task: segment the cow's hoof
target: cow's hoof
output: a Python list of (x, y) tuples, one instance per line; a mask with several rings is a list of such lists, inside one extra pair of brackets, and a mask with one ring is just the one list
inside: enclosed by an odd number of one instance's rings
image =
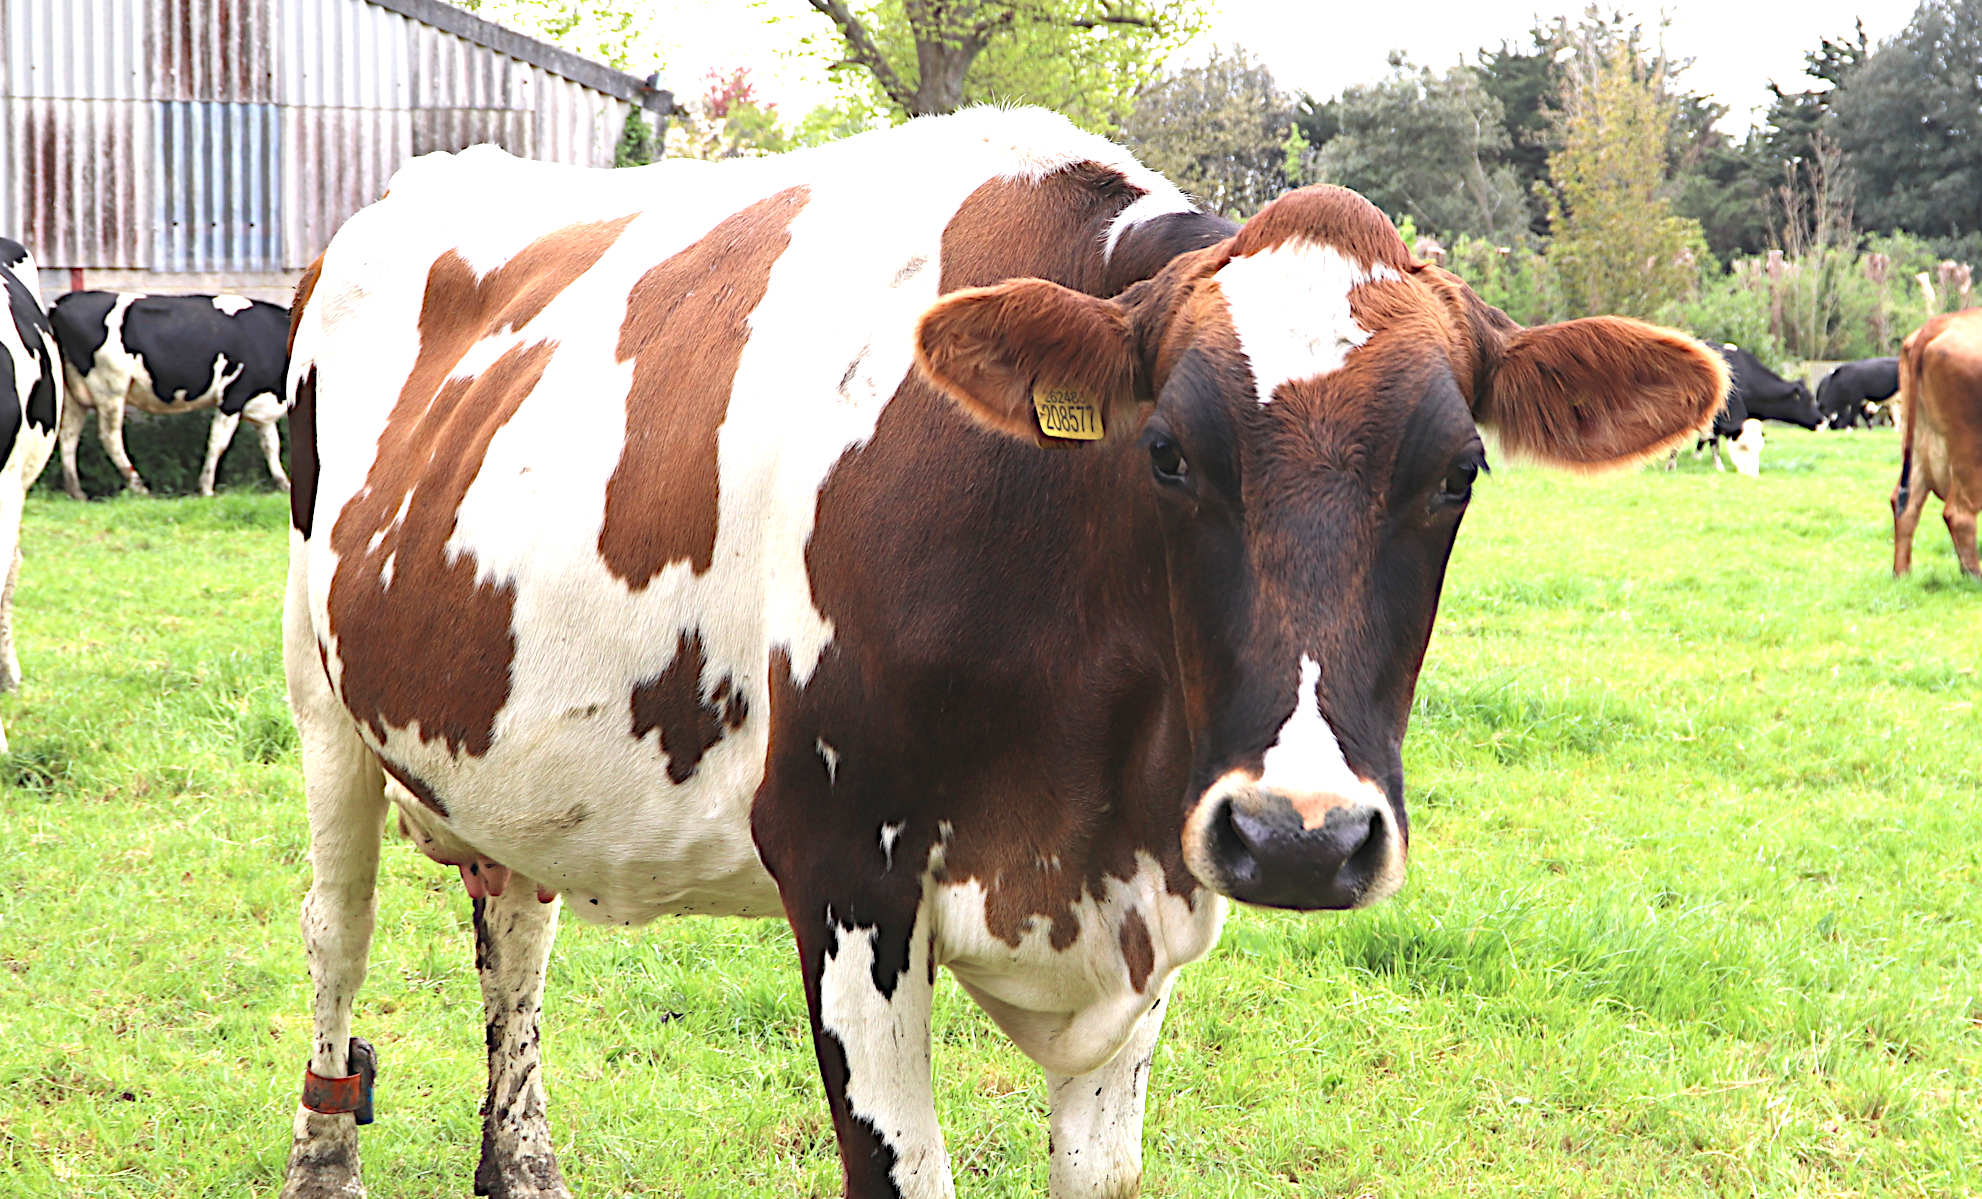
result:
[(141, 496), (150, 496), (150, 489), (139, 479), (134, 477), (127, 481), (127, 488), (131, 493)]
[(87, 496), (79, 487), (73, 488), (65, 487), (64, 490), (69, 499), (82, 502), (87, 500)]
[(358, 1136), (355, 1123), (349, 1115), (324, 1116), (304, 1109), (299, 1111), (281, 1199), (364, 1199), (366, 1192), (360, 1177)]
[(492, 1199), (571, 1199), (554, 1158), (549, 1155), (528, 1155), (510, 1160), (501, 1167), (485, 1152), (476, 1170), (474, 1194)]

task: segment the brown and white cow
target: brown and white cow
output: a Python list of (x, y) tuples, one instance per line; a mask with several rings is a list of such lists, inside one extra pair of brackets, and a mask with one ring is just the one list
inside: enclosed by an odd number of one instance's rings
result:
[(1053, 1196), (1130, 1196), (1139, 1189), (1144, 1083), (1174, 972), (1214, 944), (1228, 898), (1304, 910), (1369, 905), (1402, 884), (1407, 833), (1399, 751), (1451, 544), (1485, 458), (1483, 425), (1512, 453), (1581, 468), (1638, 459), (1693, 436), (1721, 405), (1721, 359), (1683, 335), (1612, 317), (1523, 330), (1442, 270), (1414, 261), (1382, 215), (1353, 192), (1315, 187), (1281, 197), (1242, 228), (1204, 213), (1114, 145), (1041, 111), (976, 110), (779, 158), (583, 174), (478, 149), (419, 160), (336, 236), (297, 309), (292, 376), (296, 456), (286, 662), (303, 747), (314, 871), (302, 918), (315, 990), (315, 1043), (285, 1193), (341, 1196), (358, 1190), (351, 1015), (372, 935), (374, 878), (388, 802), (428, 855), (461, 866), (473, 903), (491, 1066), (478, 1190), (563, 1196), (539, 1080), (538, 1007), (559, 902), (590, 920), (630, 925), (677, 913), (783, 914), (792, 925), (849, 1196), (943, 1196), (953, 1188), (932, 1097), (928, 1018), (940, 964), (1049, 1075)]
[(1939, 496), (1961, 570), (1971, 577), (1982, 578), (1982, 560), (1978, 560), (1977, 513), (1982, 507), (1982, 308), (1935, 316), (1904, 340), (1899, 360), (1902, 458), (1901, 475), (1891, 498), (1895, 529), (1894, 574), (1902, 575), (1910, 571), (1914, 531), (1930, 494)]

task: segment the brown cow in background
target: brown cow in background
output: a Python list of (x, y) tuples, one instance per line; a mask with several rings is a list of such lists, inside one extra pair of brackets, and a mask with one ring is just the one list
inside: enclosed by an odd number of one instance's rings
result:
[(1895, 535), (1894, 574), (1903, 576), (1910, 568), (1913, 535), (1929, 493), (1940, 496), (1960, 567), (1966, 575), (1982, 579), (1977, 547), (1977, 512), (1982, 506), (1982, 308), (1935, 316), (1906, 339), (1900, 357), (1902, 472), (1892, 497)]

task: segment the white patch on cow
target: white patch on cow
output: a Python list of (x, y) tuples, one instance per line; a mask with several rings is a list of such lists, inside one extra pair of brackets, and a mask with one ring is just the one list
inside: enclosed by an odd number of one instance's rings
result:
[(1259, 786), (1286, 794), (1307, 793), (1351, 794), (1367, 784), (1350, 768), (1332, 728), (1319, 709), (1318, 690), (1320, 667), (1314, 658), (1301, 655), (1295, 709), (1280, 728), (1265, 754)]
[(1251, 365), (1261, 405), (1270, 403), (1279, 387), (1290, 382), (1323, 376), (1341, 368), (1349, 353), (1372, 336), (1354, 318), (1349, 300), (1353, 290), (1366, 282), (1399, 280), (1397, 271), (1383, 264), (1367, 265), (1330, 246), (1303, 240), (1291, 240), (1231, 261), (1213, 276), (1226, 300), (1235, 334)]
[(838, 752), (821, 738), (815, 739), (815, 750), (826, 767), (830, 785), (836, 784), (837, 778), (837, 770), (840, 758)]
[(954, 1194), (947, 1152), (935, 1116), (929, 1034), (931, 988), (928, 981), (929, 941), (921, 914), (908, 934), (909, 957), (890, 994), (884, 996), (874, 983), (875, 928), (842, 925), (829, 909), (825, 918), (835, 940), (828, 948), (820, 981), (820, 1024), (842, 1044), (847, 1064), (846, 1100), (852, 1115), (868, 1122), (897, 1156), (891, 1177), (904, 1199), (947, 1199)]
[[(486, 756), (457, 755), (411, 728), (389, 728), (379, 748), (445, 795), (452, 837), (573, 899), (568, 908), (586, 919), (626, 923), (682, 911), (775, 915), (782, 907), (749, 833), (749, 804), (764, 776), (773, 656), (782, 652), (796, 687), (806, 686), (835, 633), (815, 604), (805, 557), (822, 486), (843, 455), (865, 443), (912, 365), (914, 325), (937, 296), (943, 232), (962, 202), (991, 178), (1035, 178), (1089, 158), (1111, 164), (1154, 193), (1156, 180), (1119, 149), (1052, 115), (977, 110), (784, 156), (710, 164), (678, 160), (608, 173), (518, 160), (486, 147), (416, 159), (393, 177), (389, 196), (352, 217), (334, 239), (297, 330), (289, 390), (316, 367), (320, 420), (316, 526), (308, 561), (310, 614), (336, 684), (343, 667), (326, 608), (337, 557), (327, 533), (366, 480), (380, 438), (419, 352), (419, 316), (430, 269), (451, 251), (484, 276), (545, 233), (577, 223), (635, 216), (612, 247), (522, 330), (503, 331), (475, 346), (456, 373), (479, 369), (520, 344), (556, 343), (537, 386), (494, 437), (457, 513), (447, 553), (473, 558), (477, 581), (513, 589), (511, 688)], [(635, 591), (607, 569), (597, 550), (607, 484), (620, 461), (633, 363), (617, 361), (617, 343), (629, 293), (641, 276), (744, 207), (796, 185), (809, 189), (750, 326), (717, 442), (718, 512), (712, 567), (703, 575), (677, 560)], [(704, 697), (726, 678), (743, 699), (748, 718), (709, 747), (690, 778), (675, 784), (653, 739), (625, 736), (631, 691), (666, 668), (685, 633), (701, 641)], [(576, 804), (596, 816), (569, 828), (553, 820)], [(502, 194), (501, 206), (462, 204), (462, 195)], [(569, 721), (575, 709), (614, 714), (614, 720)]]
[(223, 294), (212, 297), (213, 306), (222, 313), (231, 316), (252, 307), (252, 301), (242, 296), (230, 294)]
[(1136, 225), (1161, 216), (1195, 211), (1190, 199), (1175, 187), (1167, 185), (1163, 188), (1149, 191), (1120, 212), (1109, 225), (1103, 244), (1104, 262), (1110, 261), (1122, 236)]
[(893, 870), (893, 857), (894, 847), (901, 833), (907, 827), (904, 822), (884, 823), (880, 828), (879, 837), (880, 845), (884, 853), (885, 869), (889, 871)]
[[(1099, 895), (1083, 894), (1070, 911), (1078, 931), (1075, 940), (1064, 950), (1053, 948), (1051, 920), (1034, 919), (1015, 946), (992, 933), (985, 917), (990, 894), (979, 879), (935, 887), (932, 902), (937, 957), (1022, 1050), (1047, 1070), (1064, 1075), (1083, 1075), (1108, 1063), (1129, 1039), (1155, 996), (1163, 993), (1176, 969), (1205, 955), (1215, 943), (1226, 911), (1225, 899), (1208, 891), (1197, 891), (1195, 904), (1168, 891), (1162, 866), (1148, 853), (1137, 852), (1137, 869), (1131, 879), (1104, 878)], [(1151, 944), (1153, 965), (1140, 990), (1134, 985), (1122, 954), (1121, 928), (1131, 910), (1141, 915)], [(932, 855), (932, 870), (940, 868), (940, 858)]]
[(1739, 436), (1730, 443), (1727, 456), (1739, 475), (1752, 478), (1758, 477), (1765, 439), (1762, 421), (1755, 418), (1748, 418), (1742, 424)]

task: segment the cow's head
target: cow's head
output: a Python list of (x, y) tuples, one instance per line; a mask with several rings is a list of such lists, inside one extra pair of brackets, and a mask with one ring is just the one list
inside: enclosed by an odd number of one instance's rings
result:
[(1478, 428), (1492, 428), (1506, 452), (1581, 469), (1639, 460), (1695, 435), (1720, 405), (1728, 374), (1720, 358), (1686, 336), (1630, 320), (1601, 317), (1527, 329), (1482, 302), (1455, 275), (1412, 259), (1386, 218), (1354, 192), (1316, 187), (1282, 196), (1224, 243), (1174, 259), (1158, 276), (1106, 301), (1032, 279), (950, 294), (919, 325), (918, 360), (926, 374), (986, 426), (1045, 444), (1094, 445), (1056, 434), (1104, 432), (1095, 468), (1120, 470), (1145, 492), (1163, 530), (1175, 661), (1194, 748), (1182, 830), (1184, 860), (1202, 883), (1242, 901), (1294, 908), (1354, 908), (1388, 896), (1402, 883), (1407, 835), (1400, 746), (1454, 536), (1487, 456)]

